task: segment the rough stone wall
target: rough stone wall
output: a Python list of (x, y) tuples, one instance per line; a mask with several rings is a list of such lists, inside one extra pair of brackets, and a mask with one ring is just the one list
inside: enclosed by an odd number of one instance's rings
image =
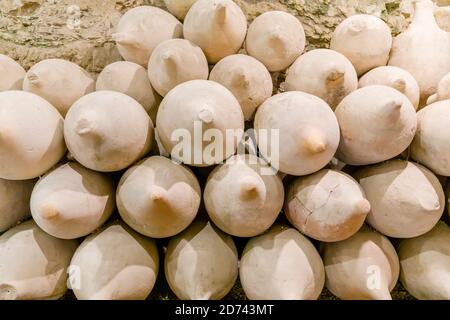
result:
[[(163, 0), (0, 0), (0, 53), (8, 55), (20, 62), (26, 69), (41, 60), (53, 57), (68, 59), (80, 65), (93, 73), (97, 73), (107, 64), (121, 59), (110, 37), (121, 15), (130, 8), (140, 5), (152, 5), (164, 7)], [(359, 13), (367, 13), (379, 16), (390, 25), (395, 35), (407, 27), (412, 11), (411, 0), (236, 0), (246, 14), (249, 22), (261, 13), (271, 10), (283, 10), (298, 16), (304, 26), (310, 48), (327, 47), (332, 32), (338, 23), (348, 16)], [(450, 29), (450, 10), (441, 9), (437, 14), (444, 26)], [(450, 0), (435, 0), (440, 5), (450, 5)]]

